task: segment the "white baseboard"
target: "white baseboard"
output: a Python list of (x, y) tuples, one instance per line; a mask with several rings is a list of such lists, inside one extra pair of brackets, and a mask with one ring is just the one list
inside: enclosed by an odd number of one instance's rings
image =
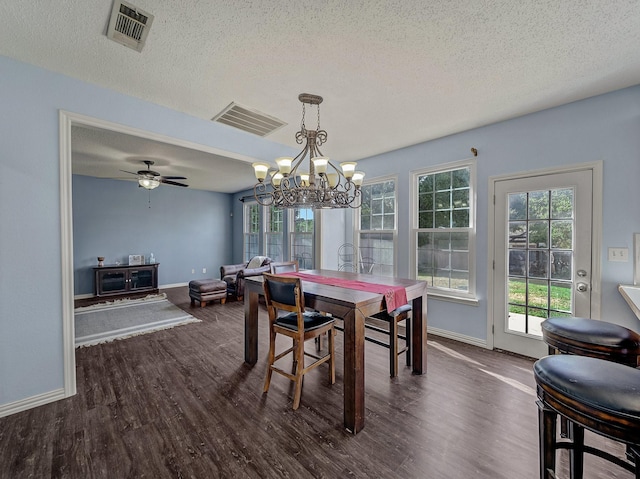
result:
[(427, 327), (427, 335), (431, 334), (469, 344), (483, 348), (488, 350), (487, 341), (453, 332), (437, 328)]
[(184, 282), (186, 283), (180, 283), (170, 284), (160, 285), (159, 288), (160, 290), (165, 289), (171, 288), (178, 287), (188, 286), (188, 282)]
[(63, 387), (55, 390), (2, 405), (0, 405), (0, 417), (4, 417), (56, 401), (66, 398)]
[(84, 299), (89, 298), (93, 298), (95, 294), (89, 293), (85, 294), (74, 295), (74, 300)]

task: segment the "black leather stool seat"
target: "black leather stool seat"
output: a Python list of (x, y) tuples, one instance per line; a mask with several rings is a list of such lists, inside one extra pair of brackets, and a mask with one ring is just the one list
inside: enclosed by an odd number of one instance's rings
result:
[[(587, 452), (602, 457), (636, 473), (636, 477), (640, 477), (640, 396), (640, 370), (617, 363), (589, 357), (570, 355), (553, 355), (538, 360), (534, 365), (534, 374), (537, 385), (540, 420), (540, 438), (541, 478), (556, 477), (549, 472), (555, 470), (555, 449), (570, 448), (572, 478), (582, 478), (583, 453)], [(584, 428), (604, 436), (630, 445), (630, 453), (636, 464), (614, 457), (603, 451), (584, 445)], [(569, 420), (572, 441), (556, 440), (556, 414)]]
[(640, 357), (640, 335), (633, 331), (622, 326), (608, 322), (586, 318), (564, 317), (554, 317), (543, 321), (541, 325), (544, 342), (563, 353), (594, 357), (637, 367)]

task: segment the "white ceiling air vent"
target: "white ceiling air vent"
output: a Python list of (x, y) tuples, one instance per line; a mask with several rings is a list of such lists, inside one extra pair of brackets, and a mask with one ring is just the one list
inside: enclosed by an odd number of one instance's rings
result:
[(288, 124), (274, 117), (265, 114), (256, 110), (241, 106), (233, 102), (212, 119), (212, 121), (220, 123), (234, 127), (244, 131), (252, 133), (262, 137), (266, 136)]
[(116, 0), (113, 5), (107, 33), (108, 38), (128, 47), (140, 52), (144, 45), (150, 28), (153, 21), (154, 16), (132, 5), (125, 2)]

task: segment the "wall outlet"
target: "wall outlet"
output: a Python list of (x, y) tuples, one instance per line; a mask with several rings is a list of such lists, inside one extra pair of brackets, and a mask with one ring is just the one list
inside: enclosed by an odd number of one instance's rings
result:
[(202, 271), (203, 274), (207, 273), (206, 272), (206, 268), (203, 268)]
[(192, 269), (192, 274), (195, 274), (195, 269)]
[(609, 247), (608, 250), (608, 261), (615, 262), (629, 262), (629, 249), (625, 247), (615, 248), (617, 247)]

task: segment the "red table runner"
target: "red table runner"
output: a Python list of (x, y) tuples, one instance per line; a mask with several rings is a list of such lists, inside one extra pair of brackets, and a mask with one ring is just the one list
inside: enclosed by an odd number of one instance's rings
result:
[(342, 278), (338, 278), (297, 272), (282, 273), (283, 276), (293, 276), (298, 277), (303, 280), (322, 284), (341, 287), (363, 291), (383, 294), (385, 299), (386, 305), (389, 312), (407, 303), (406, 289), (402, 286), (396, 286), (386, 285)]

